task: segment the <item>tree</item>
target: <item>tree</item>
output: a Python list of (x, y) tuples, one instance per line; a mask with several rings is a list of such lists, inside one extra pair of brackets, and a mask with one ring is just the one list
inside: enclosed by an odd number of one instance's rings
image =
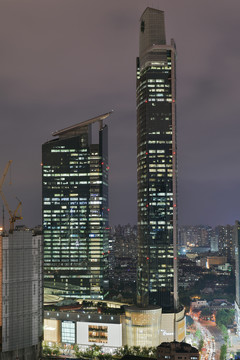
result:
[(213, 313), (211, 309), (207, 307), (205, 309), (204, 307), (201, 311), (200, 318), (204, 320), (210, 320), (212, 315), (213, 315)]
[(112, 355), (110, 354), (100, 354), (96, 357), (100, 360), (111, 360), (112, 359)]
[(200, 352), (202, 350), (204, 343), (203, 339), (201, 338), (199, 342), (198, 348)]
[(155, 358), (157, 358), (157, 348), (155, 347), (150, 347), (149, 350), (149, 356)]
[(211, 316), (212, 314), (211, 308), (210, 310), (207, 306), (206, 308), (203, 308), (201, 312), (201, 315), (206, 316)]
[(149, 357), (150, 355), (150, 353), (151, 349), (145, 346), (145, 347), (140, 348), (139, 346), (140, 349), (139, 354), (140, 356)]
[(54, 343), (52, 347), (52, 355), (59, 356), (60, 354), (60, 348), (58, 344)]
[(223, 335), (225, 343), (226, 342), (227, 342), (229, 338), (228, 333), (226, 326), (225, 327), (222, 323), (219, 327)]
[(225, 360), (226, 358), (227, 352), (227, 348), (226, 344), (225, 344), (221, 346), (220, 355), (220, 360)]
[(43, 345), (43, 351), (42, 349), (43, 356), (51, 356), (52, 352), (51, 348), (49, 346), (45, 345)]
[(129, 351), (129, 352), (135, 356), (139, 356), (141, 352), (141, 350), (140, 346), (134, 346), (130, 348)]
[(125, 355), (130, 355), (146, 357), (156, 357), (156, 348), (152, 347), (142, 347), (142, 348), (139, 346), (128, 347), (127, 344), (116, 351), (114, 355), (121, 357)]
[(54, 349), (53, 348), (52, 355), (59, 356), (60, 354), (60, 349), (58, 348)]
[(196, 336), (200, 339), (202, 337), (201, 332), (198, 328), (195, 333)]
[(224, 325), (226, 327), (230, 325), (234, 322), (234, 317), (235, 315), (234, 310), (230, 309), (232, 310), (224, 309), (222, 309), (218, 311), (216, 315), (216, 324), (220, 327), (222, 325)]
[[(86, 351), (81, 354), (84, 356), (90, 358), (96, 357), (102, 353), (102, 347), (95, 344), (91, 345), (93, 346), (88, 347)], [(78, 350), (77, 353), (75, 350), (75, 354), (79, 354)]]

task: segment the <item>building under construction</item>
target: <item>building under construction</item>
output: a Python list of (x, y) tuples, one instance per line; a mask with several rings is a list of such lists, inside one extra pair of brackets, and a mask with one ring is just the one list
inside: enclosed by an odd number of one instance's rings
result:
[(0, 192), (5, 208), (9, 215), (9, 233), (6, 232), (3, 219), (3, 223), (2, 232), (0, 236), (0, 360), (9, 360), (13, 359), (24, 360), (35, 360), (39, 359), (41, 353), (42, 327), (43, 320), (42, 315), (43, 291), (42, 266), (42, 235), (33, 236), (31, 230), (14, 230), (15, 222), (22, 219), (21, 212), (21, 201), (18, 200), (18, 204), (15, 210), (11, 210), (9, 205), (3, 192), (3, 185), (10, 166), (12, 162), (11, 159), (7, 164), (0, 180)]
[(0, 338), (0, 359), (3, 360), (17, 359), (22, 360), (32, 360), (39, 359), (41, 346), (42, 334), (42, 300), (43, 296), (42, 271), (42, 236), (32, 236), (32, 231), (14, 231), (7, 236), (0, 236), (0, 327), (1, 331)]

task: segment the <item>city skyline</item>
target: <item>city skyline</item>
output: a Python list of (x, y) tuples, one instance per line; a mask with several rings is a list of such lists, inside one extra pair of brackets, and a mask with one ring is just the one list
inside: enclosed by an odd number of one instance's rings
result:
[[(239, 26), (237, 16), (240, 5), (235, 1), (190, 3), (192, 1), (174, 2), (139, 1), (137, 6), (124, 1), (119, 4), (103, 0), (96, 17), (93, 13), (94, 1), (83, 4), (75, 1), (68, 2), (59, 0), (50, 4), (43, 0), (40, 5), (28, 0), (23, 3), (3, 1), (0, 6), (0, 42), (3, 52), (0, 69), (1, 89), (1, 132), (4, 136), (1, 143), (1, 150), (5, 155), (1, 157), (0, 170), (9, 159), (13, 160), (13, 191), (23, 202), (23, 223), (30, 226), (41, 223), (41, 145), (49, 136), (51, 132), (105, 112), (110, 108), (115, 109), (110, 126), (110, 177), (110, 223), (136, 223), (136, 142), (135, 57), (137, 53), (138, 27), (141, 14), (148, 5), (166, 11), (167, 41), (173, 36), (177, 44), (178, 99), (177, 106), (178, 116), (179, 178), (179, 224), (233, 224), (239, 213), (238, 183), (240, 179), (240, 171), (237, 167), (238, 139), (237, 61), (239, 56), (235, 41)], [(91, 26), (88, 30), (86, 19), (92, 16)], [(95, 57), (96, 50), (100, 56)]]

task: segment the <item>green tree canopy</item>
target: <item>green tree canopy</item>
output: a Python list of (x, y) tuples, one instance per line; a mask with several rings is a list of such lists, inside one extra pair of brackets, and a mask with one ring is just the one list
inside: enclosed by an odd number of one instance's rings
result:
[(234, 310), (230, 309), (222, 309), (218, 311), (216, 317), (216, 322), (219, 327), (222, 325), (225, 325), (223, 326), (227, 327), (233, 323), (234, 321), (235, 313), (234, 315)]
[(225, 344), (221, 346), (220, 355), (220, 360), (225, 360), (226, 359), (227, 351), (227, 347)]

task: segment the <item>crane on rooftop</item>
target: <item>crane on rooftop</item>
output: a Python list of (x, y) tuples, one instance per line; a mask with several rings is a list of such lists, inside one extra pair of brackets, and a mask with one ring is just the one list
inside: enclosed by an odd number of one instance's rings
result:
[(12, 162), (12, 160), (9, 160), (5, 167), (2, 177), (0, 181), (0, 194), (2, 198), (4, 205), (7, 210), (9, 214), (9, 224), (10, 222), (9, 232), (12, 233), (14, 229), (15, 222), (22, 219), (22, 214), (21, 216), (22, 209), (22, 205), (21, 201), (17, 198), (18, 202), (18, 204), (15, 210), (14, 211), (10, 210), (9, 206), (2, 189), (4, 182), (10, 166)]

